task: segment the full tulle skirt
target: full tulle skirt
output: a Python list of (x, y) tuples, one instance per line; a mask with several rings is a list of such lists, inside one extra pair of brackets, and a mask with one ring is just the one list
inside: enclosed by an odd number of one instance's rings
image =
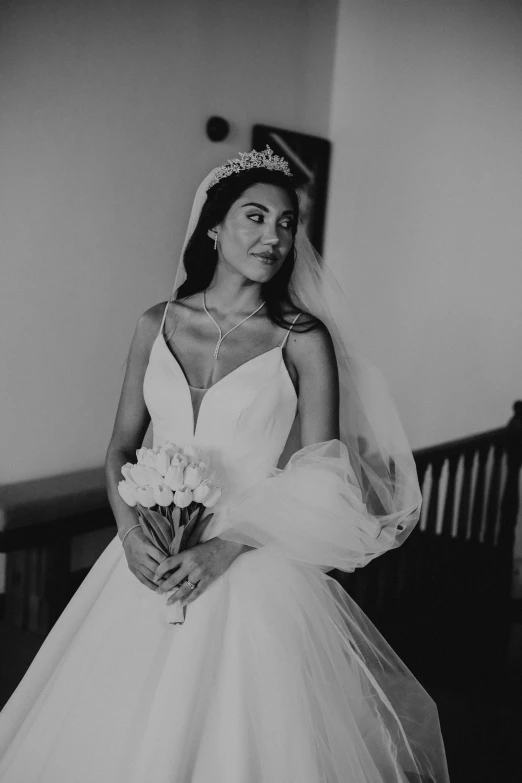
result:
[(165, 617), (164, 598), (143, 587), (129, 571), (117, 537), (106, 549), (50, 633), (24, 679), (0, 715), (0, 782), (7, 783), (168, 783), (384, 783), (420, 781), (423, 774), (438, 782), (447, 780), (437, 713), (434, 703), (340, 586), (320, 570), (290, 561), (268, 547), (245, 552), (203, 594), (188, 606), (184, 625), (169, 625)]

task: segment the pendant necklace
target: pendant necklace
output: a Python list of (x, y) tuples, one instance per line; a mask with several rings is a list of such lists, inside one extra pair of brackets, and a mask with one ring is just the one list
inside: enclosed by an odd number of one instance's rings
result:
[(217, 359), (219, 351), (221, 344), (225, 338), (227, 336), (233, 331), (254, 315), (264, 306), (265, 302), (262, 302), (251, 314), (247, 316), (223, 335), (221, 328), (214, 318), (208, 310), (206, 304), (205, 291), (203, 291), (203, 306), (206, 313), (216, 326), (219, 331), (219, 338), (214, 351), (214, 359)]

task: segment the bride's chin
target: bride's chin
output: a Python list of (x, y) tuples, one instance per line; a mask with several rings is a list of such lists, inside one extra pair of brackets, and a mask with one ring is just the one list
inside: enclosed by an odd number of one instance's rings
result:
[(277, 264), (273, 265), (269, 265), (263, 266), (259, 265), (254, 267), (255, 268), (250, 267), (246, 275), (253, 281), (263, 283), (267, 282), (273, 278), (279, 269), (281, 267)]

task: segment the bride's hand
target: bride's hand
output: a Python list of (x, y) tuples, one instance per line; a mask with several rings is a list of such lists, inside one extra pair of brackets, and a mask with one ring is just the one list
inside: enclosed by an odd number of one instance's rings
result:
[(135, 527), (126, 537), (123, 546), (129, 569), (140, 582), (150, 589), (156, 591), (157, 585), (154, 581), (155, 570), (161, 562), (165, 560), (166, 556), (150, 542), (141, 529)]
[[(216, 537), (192, 547), (164, 560), (157, 568), (155, 577), (158, 592), (167, 593), (180, 586), (172, 596), (168, 598), (167, 604), (179, 600), (182, 606), (193, 601), (216, 579), (226, 571), (237, 557), (249, 547), (220, 539)], [(181, 584), (187, 578), (193, 584), (198, 586), (192, 590), (186, 583)]]

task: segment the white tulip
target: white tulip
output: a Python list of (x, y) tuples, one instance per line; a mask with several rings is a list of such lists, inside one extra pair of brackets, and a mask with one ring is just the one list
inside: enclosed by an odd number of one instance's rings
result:
[(156, 503), (161, 506), (169, 506), (173, 502), (174, 496), (172, 491), (169, 487), (164, 484), (160, 484), (153, 488), (153, 492)]
[(172, 442), (168, 441), (169, 442), (165, 442), (161, 447), (161, 450), (168, 454), (168, 455), (171, 459), (179, 450), (177, 446), (177, 445)]
[(138, 464), (143, 465), (145, 465), (145, 459), (147, 451), (147, 449), (143, 447), (135, 451), (137, 452), (136, 453), (137, 459)]
[(149, 469), (145, 467), (141, 462), (131, 468), (129, 472), (131, 480), (135, 482), (139, 486), (147, 486), (149, 482), (148, 481), (148, 473)]
[(193, 444), (187, 444), (183, 449), (183, 454), (188, 457), (190, 461), (195, 461), (196, 463), (199, 459), (198, 452), (196, 448)]
[(156, 505), (156, 500), (154, 496), (154, 491), (152, 487), (149, 486), (145, 487), (137, 487), (135, 491), (137, 500), (138, 503), (143, 506), (149, 508)]
[(203, 503), (207, 498), (211, 492), (212, 486), (208, 480), (204, 480), (194, 489), (193, 494), (193, 500), (198, 503)]
[(202, 474), (198, 464), (194, 463), (190, 463), (185, 469), (184, 474), (184, 484), (191, 489), (195, 489), (201, 482), (202, 478)]
[(192, 490), (187, 487), (183, 487), (175, 492), (174, 497), (174, 501), (176, 505), (181, 508), (185, 508), (191, 503), (193, 499), (193, 495)]
[(130, 475), (132, 479), (137, 485), (142, 487), (151, 486), (156, 486), (161, 483), (163, 483), (163, 477), (153, 468), (138, 464), (130, 470)]
[(134, 465), (133, 463), (128, 462), (121, 467), (121, 472), (125, 479), (134, 483), (131, 477), (130, 472)]
[(118, 491), (120, 495), (127, 505), (132, 507), (136, 506), (137, 500), (136, 493), (137, 485), (127, 481), (123, 480), (118, 483)]
[(171, 457), (171, 462), (170, 464), (178, 468), (183, 469), (188, 465), (189, 461), (187, 457), (180, 452), (178, 452)]
[(176, 491), (180, 489), (183, 485), (183, 469), (175, 466), (171, 464), (165, 475), (163, 479), (163, 483), (167, 485), (171, 490)]
[(147, 449), (144, 458), (144, 465), (152, 468), (156, 469), (156, 458), (159, 451), (159, 447), (156, 449)]
[(170, 465), (170, 455), (166, 450), (162, 448), (155, 456), (155, 462), (153, 466), (160, 475), (164, 477)]
[(203, 503), (206, 508), (211, 507), (215, 505), (219, 499), (222, 493), (222, 488), (219, 486), (214, 486), (211, 490), (208, 496)]

